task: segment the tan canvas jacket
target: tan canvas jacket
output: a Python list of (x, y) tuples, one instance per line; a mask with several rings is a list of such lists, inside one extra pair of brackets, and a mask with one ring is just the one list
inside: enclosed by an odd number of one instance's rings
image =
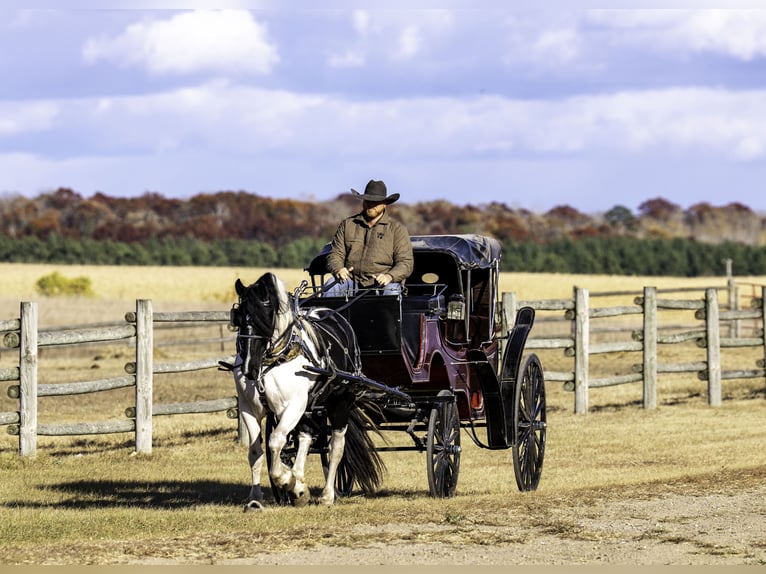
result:
[(379, 273), (389, 273), (395, 282), (403, 282), (413, 271), (413, 254), (409, 234), (404, 225), (390, 218), (389, 213), (384, 213), (380, 220), (370, 229), (360, 213), (343, 220), (335, 233), (327, 260), (328, 270), (333, 274), (344, 267), (353, 267), (352, 275), (362, 288), (374, 286), (373, 276)]

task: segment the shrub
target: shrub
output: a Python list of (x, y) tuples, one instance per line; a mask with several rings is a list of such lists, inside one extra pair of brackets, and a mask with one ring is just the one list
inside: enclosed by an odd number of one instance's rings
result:
[(92, 297), (94, 294), (90, 278), (83, 276), (72, 278), (67, 278), (56, 271), (38, 279), (36, 283), (36, 289), (39, 294), (45, 296), (81, 296)]

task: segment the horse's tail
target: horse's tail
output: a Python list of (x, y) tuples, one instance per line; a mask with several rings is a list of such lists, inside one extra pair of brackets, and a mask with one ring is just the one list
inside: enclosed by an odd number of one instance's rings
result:
[(380, 435), (377, 427), (359, 404), (355, 404), (349, 413), (348, 426), (345, 438), (344, 456), (340, 464), (345, 467), (348, 478), (354, 481), (363, 491), (367, 495), (374, 493), (381, 486), (386, 467), (377, 450), (371, 435), (376, 434)]

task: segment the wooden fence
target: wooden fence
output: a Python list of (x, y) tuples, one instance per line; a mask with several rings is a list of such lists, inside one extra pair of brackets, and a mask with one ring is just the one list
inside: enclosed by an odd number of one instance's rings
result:
[[(42, 332), (38, 332), (37, 303), (21, 302), (20, 320), (0, 321), (0, 332), (5, 331), (3, 346), (19, 349), (19, 368), (0, 369), (0, 381), (19, 381), (19, 385), (11, 385), (8, 389), (9, 397), (19, 399), (19, 412), (0, 413), (0, 425), (9, 425), (8, 432), (19, 436), (19, 453), (23, 456), (33, 456), (36, 452), (38, 436), (88, 435), (133, 432), (135, 436), (135, 448), (137, 453), (152, 453), (152, 417), (160, 415), (214, 412), (224, 411), (236, 418), (237, 397), (173, 404), (153, 404), (153, 379), (155, 374), (184, 372), (216, 368), (219, 360), (233, 362), (233, 356), (161, 364), (154, 363), (154, 325), (166, 323), (228, 323), (228, 312), (211, 311), (195, 312), (153, 313), (151, 300), (137, 300), (135, 312), (126, 313), (124, 325), (90, 327)], [(38, 384), (38, 356), (40, 347), (118, 341), (135, 339), (135, 360), (125, 364), (126, 376), (107, 379), (59, 384)], [(106, 391), (125, 387), (135, 387), (135, 404), (126, 410), (126, 419), (109, 421), (45, 424), (38, 424), (38, 396), (70, 395)]]
[[(0, 413), (0, 425), (8, 425), (8, 433), (19, 436), (19, 453), (23, 456), (35, 455), (38, 435), (62, 436), (134, 432), (136, 453), (152, 453), (152, 416), (226, 411), (231, 418), (238, 417), (236, 396), (187, 403), (153, 404), (153, 376), (164, 373), (176, 373), (216, 368), (219, 360), (234, 361), (232, 356), (159, 364), (154, 362), (154, 332), (157, 325), (173, 323), (228, 323), (228, 311), (153, 313), (151, 300), (137, 300), (135, 312), (126, 313), (125, 324), (39, 332), (37, 322), (37, 304), (21, 302), (20, 319), (0, 322), (0, 332), (4, 332), (4, 346), (19, 349), (19, 367), (0, 369), (0, 381), (20, 381), (8, 388), (9, 395), (19, 400), (19, 412)], [(766, 287), (761, 287), (761, 296), (754, 298), (752, 309), (740, 310), (731, 304), (722, 311), (719, 307), (717, 288), (707, 288), (702, 297), (676, 300), (659, 298), (657, 288), (647, 286), (631, 305), (608, 307), (591, 307), (588, 289), (576, 288), (572, 299), (519, 301), (514, 293), (502, 293), (500, 323), (504, 333), (512, 322), (518, 308), (527, 305), (542, 311), (560, 311), (572, 334), (561, 337), (529, 337), (526, 350), (560, 349), (573, 360), (573, 370), (562, 372), (545, 370), (545, 382), (563, 382), (565, 389), (574, 391), (574, 413), (587, 413), (589, 389), (639, 382), (643, 384), (643, 407), (652, 409), (657, 406), (657, 378), (660, 373), (696, 372), (700, 379), (707, 382), (708, 403), (713, 406), (720, 405), (722, 379), (765, 377), (766, 340), (764, 336)], [(126, 340), (135, 339), (135, 360), (125, 364), (126, 375), (108, 379), (60, 384), (38, 384), (38, 351), (40, 347)], [(102, 422), (38, 424), (37, 397), (98, 392), (125, 387), (135, 387), (135, 404), (126, 410), (126, 419)], [(642, 315), (642, 329), (632, 331), (630, 340), (591, 344), (591, 323), (599, 318)], [(634, 365), (629, 373), (599, 379), (589, 377), (589, 356), (616, 352), (641, 352), (641, 362)], [(704, 321), (705, 328), (664, 335), (658, 325), (658, 310), (681, 310), (693, 312), (695, 319)], [(758, 360), (754, 369), (726, 371), (721, 368), (721, 348), (762, 347), (764, 357)], [(706, 350), (704, 360), (672, 364), (658, 362), (658, 346), (693, 341)], [(738, 322), (746, 319), (757, 321), (760, 326), (750, 338), (738, 337)], [(721, 337), (721, 325), (735, 326), (728, 331), (735, 336)]]
[[(526, 346), (527, 350), (560, 348), (573, 359), (573, 369), (565, 372), (544, 371), (545, 382), (559, 381), (564, 383), (564, 389), (574, 391), (574, 413), (587, 413), (589, 389), (632, 383), (643, 383), (643, 408), (651, 409), (657, 406), (657, 380), (660, 373), (673, 373), (696, 372), (699, 379), (707, 382), (707, 398), (709, 406), (721, 405), (721, 380), (766, 377), (766, 339), (763, 334), (766, 323), (766, 309), (764, 305), (766, 287), (761, 287), (760, 297), (753, 298), (751, 309), (739, 310), (728, 286), (729, 296), (727, 308), (722, 311), (719, 305), (718, 288), (704, 288), (704, 295), (694, 299), (666, 299), (658, 297), (658, 290), (653, 287), (644, 287), (643, 294), (635, 297), (632, 305), (594, 308), (590, 305), (591, 298), (588, 289), (575, 288), (573, 299), (525, 301), (519, 301), (514, 293), (502, 294), (503, 325), (510, 325), (517, 309), (522, 306), (530, 306), (538, 310), (564, 312), (564, 319), (571, 323), (571, 335), (557, 338), (529, 337)], [(597, 318), (642, 315), (642, 328), (631, 333), (631, 340), (591, 344), (591, 325)], [(589, 377), (589, 358), (593, 355), (618, 352), (641, 352), (641, 362), (633, 365), (630, 373), (596, 379)], [(658, 310), (682, 310), (693, 312), (696, 320), (704, 321), (704, 329), (694, 329), (681, 333), (663, 334), (659, 329)], [(682, 363), (658, 363), (658, 346), (683, 343), (691, 340), (706, 351), (704, 360)], [(763, 355), (751, 369), (723, 370), (721, 364), (721, 349), (741, 347), (761, 347)], [(760, 325), (749, 338), (740, 337), (739, 323), (746, 319), (754, 320)], [(722, 329), (727, 325), (730, 336), (722, 337)], [(621, 293), (608, 293), (603, 295), (617, 295)]]

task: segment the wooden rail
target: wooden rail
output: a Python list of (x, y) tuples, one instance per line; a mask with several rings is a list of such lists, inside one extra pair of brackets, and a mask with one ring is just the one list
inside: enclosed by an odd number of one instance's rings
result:
[[(736, 309), (736, 298), (729, 297), (729, 308), (724, 310), (719, 308), (718, 293), (723, 287), (702, 288), (702, 297), (695, 299), (676, 299), (658, 298), (659, 289), (647, 287), (634, 300), (634, 305), (594, 308), (590, 307), (591, 298), (588, 289), (575, 288), (573, 299), (519, 301), (514, 293), (503, 293), (501, 304), (503, 333), (512, 325), (517, 309), (523, 306), (530, 306), (541, 311), (565, 311), (563, 321), (570, 323), (571, 337), (530, 337), (527, 341), (526, 350), (562, 348), (565, 355), (574, 359), (572, 371), (544, 371), (545, 381), (563, 382), (566, 390), (574, 391), (574, 413), (586, 413), (588, 409), (588, 389), (640, 382), (643, 386), (643, 408), (651, 409), (657, 407), (657, 378), (660, 373), (697, 372), (698, 379), (707, 382), (708, 405), (720, 406), (722, 394), (721, 384), (723, 380), (766, 377), (766, 340), (764, 336), (766, 287), (761, 287), (761, 296), (754, 298), (751, 309)], [(593, 319), (642, 314), (642, 328), (631, 332), (631, 340), (592, 344), (590, 335)], [(602, 378), (589, 378), (589, 356), (615, 352), (641, 352), (641, 363), (632, 365), (631, 372)], [(669, 334), (660, 333), (658, 310), (691, 311), (697, 321), (705, 321), (704, 328)], [(762, 347), (764, 358), (757, 361), (754, 369), (721, 370), (721, 350), (745, 347)], [(684, 343), (693, 340), (698, 347), (705, 349), (705, 359), (683, 363), (663, 363), (659, 361), (658, 346)], [(762, 326), (754, 330), (754, 337), (740, 337), (738, 323), (745, 319), (757, 321)], [(622, 291), (597, 294), (611, 296), (636, 294)], [(722, 336), (722, 328), (729, 325), (732, 336)], [(692, 289), (664, 290), (664, 292), (690, 293)], [(727, 289), (732, 292), (731, 285)]]
[[(19, 453), (23, 456), (35, 456), (38, 436), (88, 435), (131, 432), (135, 434), (135, 448), (138, 453), (152, 453), (152, 416), (199, 413), (224, 412), (231, 418), (238, 416), (236, 397), (181, 403), (153, 404), (153, 382), (155, 374), (176, 373), (216, 368), (220, 360), (234, 362), (234, 357), (230, 355), (206, 359), (168, 363), (154, 363), (154, 329), (170, 324), (211, 323), (227, 324), (229, 319), (229, 312), (207, 311), (153, 313), (151, 300), (137, 300), (136, 310), (125, 314), (125, 324), (105, 324), (38, 331), (37, 304), (24, 302), (20, 305), (20, 320), (0, 321), (0, 331), (4, 331), (3, 344), (7, 347), (19, 349), (19, 367), (0, 369), (0, 381), (19, 381), (19, 385), (10, 385), (7, 391), (9, 398), (19, 399), (19, 412), (0, 413), (0, 425), (6, 425), (8, 433), (19, 436)], [(125, 376), (89, 381), (80, 381), (62, 384), (39, 384), (37, 379), (39, 363), (38, 350), (42, 347), (121, 341), (131, 341), (135, 347), (135, 360), (127, 362), (124, 367)], [(107, 391), (126, 387), (135, 387), (135, 404), (125, 410), (127, 420), (42, 424), (38, 422), (38, 397), (73, 395)]]
[[(152, 453), (152, 416), (225, 411), (229, 417), (237, 418), (236, 397), (186, 403), (154, 404), (152, 400), (154, 375), (216, 368), (220, 360), (234, 362), (232, 355), (191, 361), (155, 364), (153, 352), (155, 331), (158, 325), (201, 323), (228, 323), (229, 312), (154, 313), (150, 300), (137, 300), (135, 312), (126, 313), (124, 325), (104, 325), (38, 332), (36, 303), (21, 302), (19, 319), (0, 321), (4, 345), (19, 349), (19, 366), (0, 369), (0, 381), (19, 381), (8, 387), (8, 396), (19, 400), (19, 412), (0, 413), (0, 425), (7, 425), (9, 433), (19, 436), (19, 453), (23, 456), (34, 456), (39, 435), (70, 435), (133, 432), (136, 452)], [(717, 288), (706, 288), (702, 298), (676, 300), (658, 297), (659, 290), (647, 286), (631, 305), (590, 308), (591, 298), (588, 289), (575, 288), (572, 299), (519, 301), (514, 293), (503, 293), (500, 309), (504, 332), (513, 322), (517, 308), (527, 305), (542, 311), (562, 311), (571, 336), (529, 338), (526, 346), (527, 350), (560, 349), (573, 360), (573, 369), (561, 372), (545, 370), (546, 382), (562, 382), (566, 389), (574, 392), (574, 412), (587, 413), (589, 389), (641, 382), (643, 390), (643, 407), (650, 409), (657, 406), (657, 377), (663, 373), (696, 373), (699, 379), (707, 382), (708, 403), (713, 406), (721, 405), (721, 384), (724, 379), (766, 377), (766, 340), (764, 336), (766, 287), (762, 287), (761, 298), (755, 298), (752, 310), (719, 309)], [(38, 384), (39, 348), (47, 346), (76, 345), (119, 340), (131, 341), (135, 346), (135, 359), (125, 364), (126, 376), (62, 384)], [(46, 424), (38, 424), (38, 398), (106, 391), (135, 386), (135, 404), (126, 410), (127, 420)], [(630, 315), (642, 317), (642, 328), (630, 331), (630, 341), (591, 342), (592, 323), (602, 319)], [(589, 360), (591, 356), (617, 352), (641, 352), (641, 360), (631, 366), (630, 372), (599, 378), (590, 377)], [(687, 311), (693, 313), (696, 320), (705, 322), (704, 328), (669, 334), (660, 333), (658, 310)], [(761, 346), (764, 356), (752, 369), (722, 370), (721, 350)], [(681, 363), (664, 363), (659, 360), (658, 347), (692, 341), (705, 350), (705, 359)], [(760, 322), (752, 337), (740, 338), (737, 329), (723, 337), (720, 325), (752, 320)]]

